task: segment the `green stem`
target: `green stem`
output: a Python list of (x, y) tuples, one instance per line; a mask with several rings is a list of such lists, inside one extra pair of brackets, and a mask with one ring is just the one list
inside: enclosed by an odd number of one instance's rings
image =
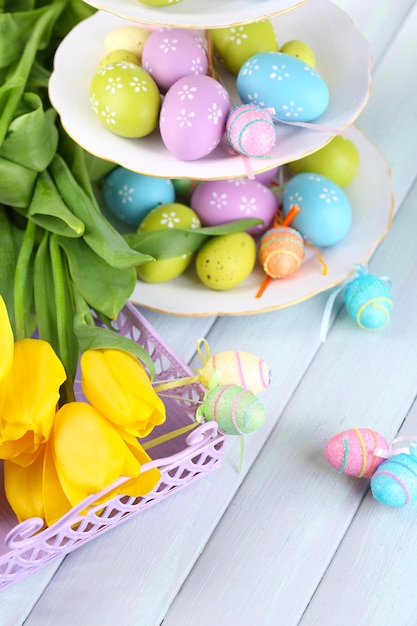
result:
[(15, 318), (16, 340), (26, 337), (26, 313), (27, 305), (25, 296), (26, 288), (26, 283), (29, 263), (35, 244), (37, 226), (30, 220), (28, 220), (25, 232), (17, 259), (14, 282), (14, 298)]

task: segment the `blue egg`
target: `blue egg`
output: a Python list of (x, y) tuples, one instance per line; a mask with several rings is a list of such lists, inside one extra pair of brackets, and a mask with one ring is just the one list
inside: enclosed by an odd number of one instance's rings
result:
[(352, 281), (345, 290), (344, 299), (347, 310), (349, 314), (361, 328), (369, 330), (376, 330), (384, 327), (390, 322), (392, 313), (393, 305), (391, 290), (385, 282), (371, 274), (362, 274)]
[(173, 182), (169, 179), (153, 177), (133, 172), (122, 167), (118, 167), (105, 177), (103, 184), (103, 198), (110, 211), (120, 219), (130, 225), (138, 227), (145, 216), (153, 209), (162, 204), (168, 204), (175, 201), (175, 188)]
[(371, 489), (373, 497), (378, 501), (389, 506), (402, 506), (410, 503), (417, 499), (417, 460), (414, 456), (404, 453), (400, 453), (383, 462), (378, 468), (371, 479)]
[(276, 52), (262, 52), (251, 57), (242, 66), (237, 77), (237, 87), (240, 98), (244, 104), (256, 104), (262, 107), (270, 107), (275, 110), (274, 117), (279, 120), (293, 122), (309, 122), (320, 116), (327, 108), (329, 101), (329, 90), (325, 82), (315, 69), (298, 58), (284, 53)]
[(344, 191), (335, 183), (327, 177), (308, 172), (296, 175), (287, 183), (283, 195), (283, 211), (285, 216), (294, 205), (298, 205), (301, 210), (291, 222), (291, 226), (300, 232), (307, 241), (316, 246), (323, 247), (331, 246), (341, 241), (350, 229), (352, 221), (352, 211), (350, 203)]

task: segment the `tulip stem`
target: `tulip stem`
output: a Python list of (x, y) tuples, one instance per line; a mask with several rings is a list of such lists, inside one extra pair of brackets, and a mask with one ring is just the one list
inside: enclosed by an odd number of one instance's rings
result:
[(15, 340), (20, 340), (26, 336), (26, 324), (27, 314), (31, 311), (26, 300), (27, 292), (26, 287), (28, 275), (28, 268), (30, 264), (30, 259), (34, 248), (36, 236), (36, 225), (32, 220), (28, 220), (16, 264), (14, 287), (15, 328), (16, 335)]

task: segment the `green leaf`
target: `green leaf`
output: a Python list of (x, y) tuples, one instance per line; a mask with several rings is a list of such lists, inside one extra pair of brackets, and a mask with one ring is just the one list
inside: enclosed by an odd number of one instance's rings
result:
[(13, 330), (15, 326), (14, 319), (14, 275), (17, 259), (17, 253), (15, 244), (15, 240), (13, 232), (13, 226), (8, 217), (5, 207), (0, 205), (0, 249), (1, 253), (0, 272), (0, 293), (4, 300), (9, 313), (10, 322)]
[(0, 149), (0, 156), (33, 170), (40, 172), (46, 169), (51, 161), (56, 151), (58, 143), (58, 133), (55, 123), (55, 110), (49, 109), (45, 114), (40, 97), (33, 93), (25, 93), (20, 103), (25, 105), (26, 111), (13, 120), (9, 127), (7, 135)]
[(67, 255), (69, 269), (71, 277), (81, 295), (92, 308), (102, 312), (110, 318), (114, 320), (128, 300), (135, 286), (137, 277), (135, 268), (115, 268), (111, 266), (103, 259), (94, 253), (82, 238), (73, 239), (58, 237), (59, 243)]
[(47, 171), (43, 171), (38, 177), (33, 196), (28, 209), (28, 215), (35, 223), (51, 232), (71, 238), (83, 236), (85, 228), (83, 222), (70, 211), (63, 201)]
[(23, 166), (3, 158), (0, 158), (0, 202), (14, 207), (25, 208), (27, 207), (31, 199), (36, 179), (38, 175), (34, 170), (30, 170)]
[(209, 237), (214, 236), (225, 235), (237, 232), (242, 232), (262, 222), (262, 220), (251, 218), (238, 220), (221, 225), (210, 227), (205, 227), (197, 229), (168, 229), (134, 233), (123, 235), (130, 247), (143, 253), (150, 255), (156, 259), (162, 259), (171, 258), (196, 251)]

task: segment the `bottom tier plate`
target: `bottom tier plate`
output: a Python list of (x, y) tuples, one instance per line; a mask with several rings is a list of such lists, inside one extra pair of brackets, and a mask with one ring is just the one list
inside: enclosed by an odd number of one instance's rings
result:
[(357, 176), (345, 189), (353, 210), (353, 224), (347, 236), (337, 245), (319, 250), (327, 267), (327, 273), (323, 276), (322, 267), (313, 251), (307, 249), (300, 270), (286, 279), (272, 281), (260, 299), (255, 296), (265, 276), (261, 267), (257, 266), (248, 279), (235, 288), (227, 291), (216, 291), (208, 289), (198, 279), (192, 266), (185, 274), (167, 283), (151, 284), (139, 281), (131, 297), (132, 302), (156, 311), (184, 316), (200, 316), (254, 314), (291, 306), (310, 298), (343, 282), (353, 273), (357, 264), (366, 264), (372, 254), (389, 230), (394, 214), (394, 200), (390, 169), (382, 153), (357, 127), (351, 127), (344, 134), (355, 143), (360, 155), (360, 166)]

